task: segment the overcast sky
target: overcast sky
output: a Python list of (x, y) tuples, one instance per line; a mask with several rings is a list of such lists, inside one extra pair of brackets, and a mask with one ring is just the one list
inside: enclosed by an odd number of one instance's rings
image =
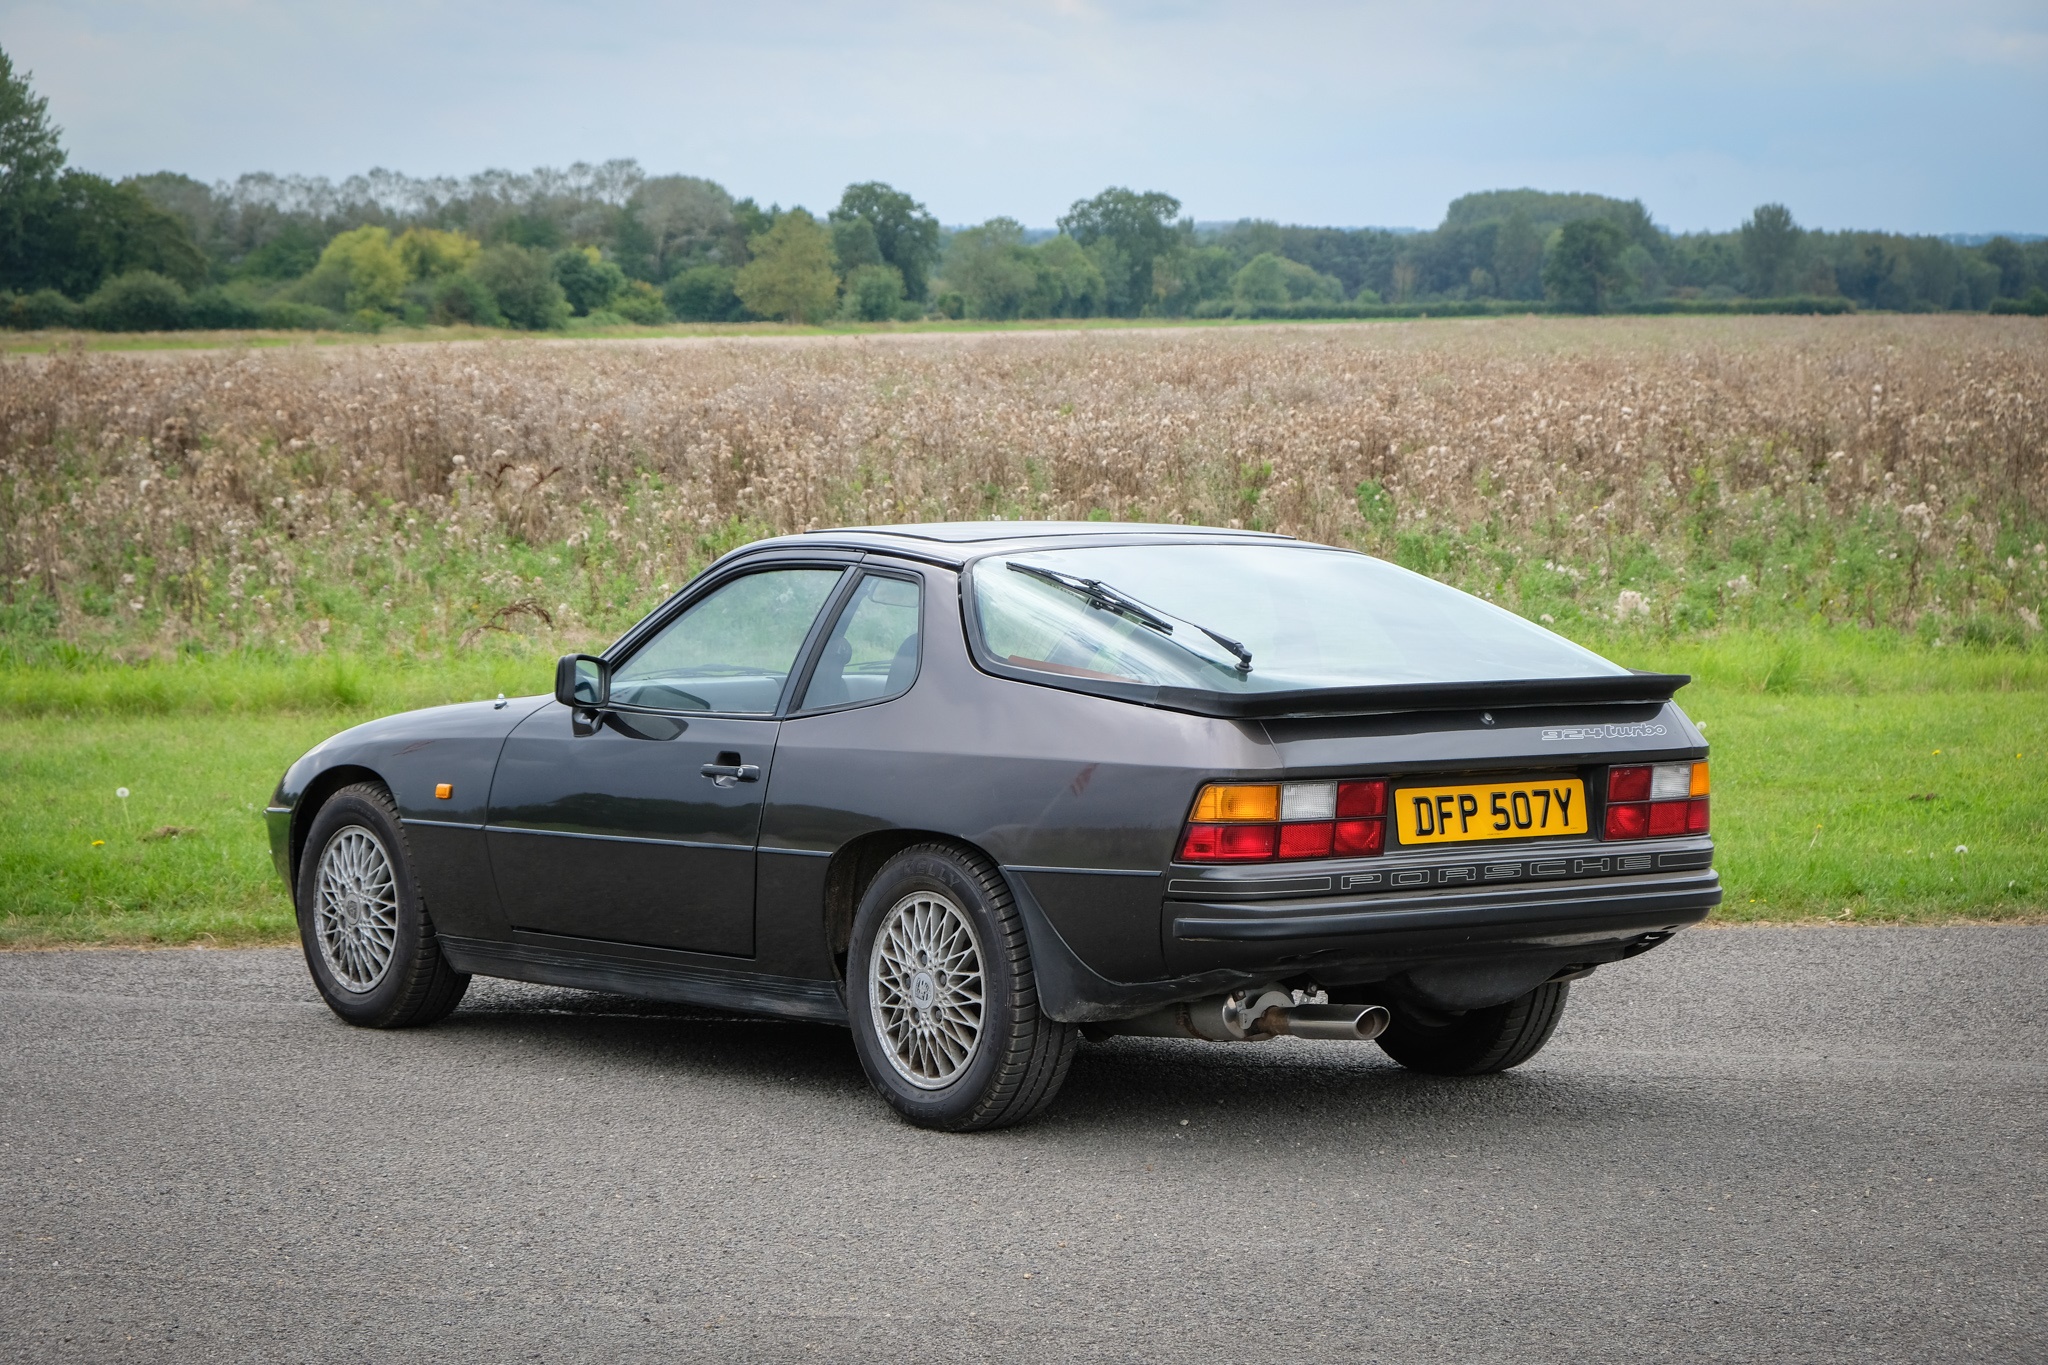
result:
[(1760, 201), (1783, 201), (1807, 225), (1926, 231), (2048, 230), (2048, 5), (2041, 1), (1693, 0), (1683, 3), (1208, 3), (1195, 0), (1030, 0), (1009, 4), (549, 3), (545, 0), (348, 0), (315, 4), (218, 0), (0, 0), (0, 43), (47, 97), (75, 164), (110, 176), (172, 168), (210, 181), (256, 170), (341, 176), (380, 165), (421, 176), (633, 156), (651, 172), (703, 174), (756, 199), (828, 209), (849, 180), (883, 179), (914, 193), (948, 224), (1006, 215), (1046, 227), (1072, 201), (1113, 183), (1174, 193), (1199, 220), (1262, 217), (1318, 224), (1432, 226), (1459, 192), (1527, 186), (1641, 197), (1658, 221), (1677, 230), (1733, 227)]

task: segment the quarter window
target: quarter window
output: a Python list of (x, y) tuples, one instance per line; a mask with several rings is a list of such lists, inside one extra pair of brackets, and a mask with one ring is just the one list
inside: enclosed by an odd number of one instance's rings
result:
[(870, 574), (862, 579), (840, 613), (806, 687), (802, 709), (815, 709), (886, 700), (907, 691), (917, 675), (920, 643), (920, 585), (913, 581)]
[(844, 570), (805, 568), (761, 571), (730, 581), (690, 606), (639, 649), (612, 676), (611, 699), (614, 704), (648, 709), (772, 714), (798, 654), (822, 606)]

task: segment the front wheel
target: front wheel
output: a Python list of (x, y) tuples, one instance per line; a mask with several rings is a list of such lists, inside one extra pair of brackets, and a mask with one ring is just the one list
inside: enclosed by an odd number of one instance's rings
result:
[(942, 844), (925, 844), (906, 849), (882, 868), (864, 894), (855, 918), (848, 957), (848, 1009), (857, 1052), (871, 1083), (905, 1119), (919, 1125), (951, 1132), (1004, 1127), (1034, 1117), (1050, 1104), (1066, 1077), (1079, 1031), (1044, 1015), (1039, 1007), (1030, 955), (1020, 915), (998, 870), (984, 858)]
[(295, 899), (303, 949), (315, 984), (328, 1005), (343, 1020), (366, 1027), (391, 1028), (429, 1025), (453, 1011), (466, 989), (470, 977), (454, 970), (443, 956), (410, 869), (404, 832), (388, 794), (378, 785), (358, 784), (337, 791), (317, 812), (308, 833)]
[(1389, 1028), (1376, 1041), (1394, 1061), (1411, 1070), (1444, 1076), (1470, 1076), (1505, 1071), (1530, 1059), (1549, 1041), (1568, 998), (1568, 982), (1549, 982), (1502, 1005), (1470, 1011), (1439, 1027), (1427, 1026), (1397, 1011)]

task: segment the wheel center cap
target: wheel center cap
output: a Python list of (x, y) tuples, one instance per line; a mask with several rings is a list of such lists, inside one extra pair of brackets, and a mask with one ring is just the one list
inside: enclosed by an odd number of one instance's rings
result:
[(930, 971), (919, 971), (912, 978), (910, 985), (910, 994), (913, 1004), (921, 1010), (931, 1010), (936, 999), (936, 982)]

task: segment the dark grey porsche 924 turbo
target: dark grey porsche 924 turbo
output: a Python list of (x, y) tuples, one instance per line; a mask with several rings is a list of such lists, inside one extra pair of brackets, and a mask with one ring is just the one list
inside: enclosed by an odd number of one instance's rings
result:
[(273, 854), (294, 896), (311, 976), (337, 1015), (366, 1027), (420, 1026), (447, 1015), (477, 973), (849, 1025), (865, 1073), (909, 1121), (958, 1131), (1019, 1122), (1053, 1101), (1081, 1036), (1372, 1039), (1403, 1066), (1450, 1076), (1495, 1072), (1527, 1060), (1551, 1036), (1574, 978), (1652, 948), (1714, 907), (1705, 738), (1670, 699), (1686, 678), (1626, 670), (1498, 607), (1372, 558), (1276, 535), (1172, 526), (983, 522), (824, 531), (763, 541), (725, 556), (600, 655), (563, 658), (553, 695), (440, 707), (370, 722), (329, 739), (291, 766), (269, 807)]

